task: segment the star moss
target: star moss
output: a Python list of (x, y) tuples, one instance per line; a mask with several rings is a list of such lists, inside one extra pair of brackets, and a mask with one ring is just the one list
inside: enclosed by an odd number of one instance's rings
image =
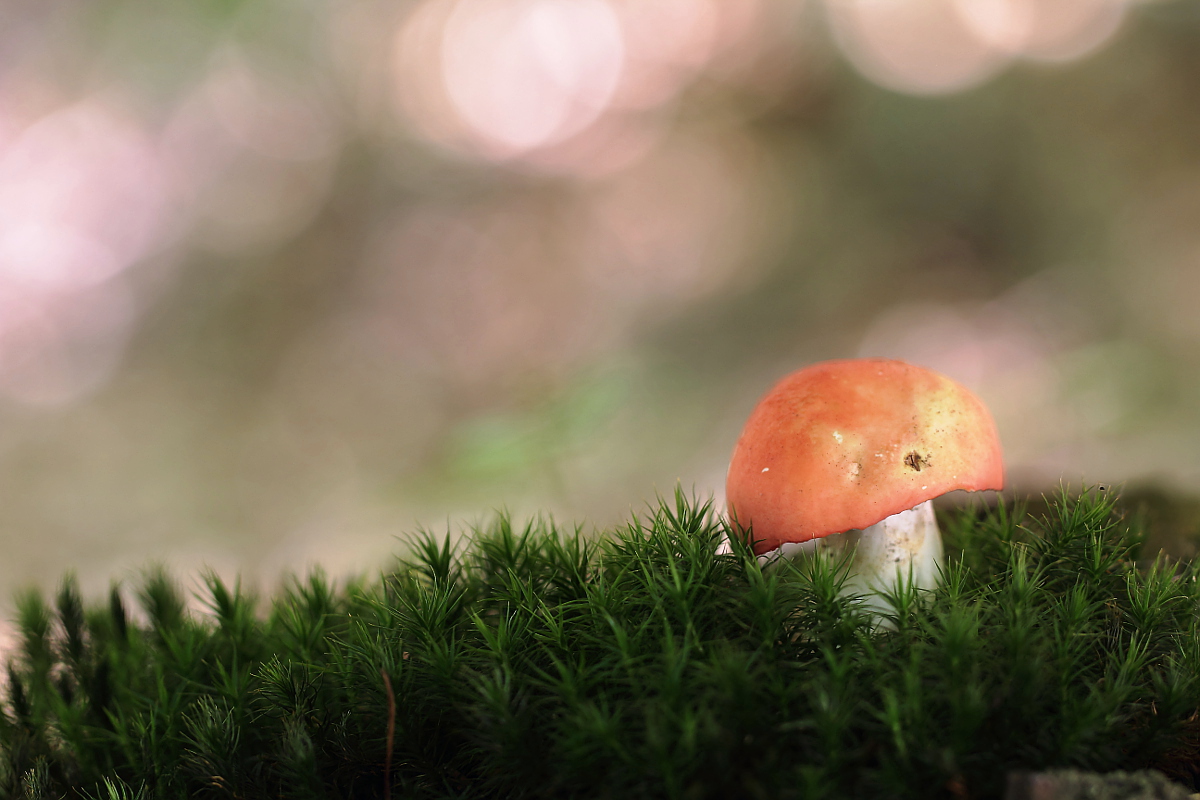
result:
[(947, 513), (942, 521), (949, 556), (943, 586), (934, 593), (898, 592), (888, 625), (880, 625), (839, 591), (845, 570), (825, 559), (784, 562), (765, 569), (742, 544), (718, 551), (727, 529), (709, 505), (679, 495), (621, 529), (590, 535), (540, 520), (516, 527), (505, 516), (463, 538), (417, 535), (407, 556), (378, 578), (333, 585), (318, 573), (292, 582), (267, 603), (208, 574), (200, 595), (209, 613), (191, 613), (179, 588), (162, 572), (150, 572), (132, 596), (116, 587), (106, 603), (86, 604), (69, 577), (52, 601), (28, 592), (17, 604), (21, 646), (10, 662), (0, 732), (0, 797), (173, 798), (197, 797), (380, 798), (985, 798), (1001, 796), (1009, 771), (1067, 767), (1100, 770), (1157, 768), (1191, 781), (1199, 754), (1200, 646), (1196, 568), (1162, 559), (1137, 567), (1141, 535), (1115, 508), (1110, 493), (1094, 490), (1073, 498), (1062, 492), (1037, 516), (1010, 505)]

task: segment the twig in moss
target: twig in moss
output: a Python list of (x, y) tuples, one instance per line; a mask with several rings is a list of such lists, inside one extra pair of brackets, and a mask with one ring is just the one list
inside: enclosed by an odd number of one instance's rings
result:
[(386, 746), (384, 780), (384, 800), (390, 800), (391, 794), (392, 758), (393, 757), (396, 710), (395, 697), (390, 678), (386, 670), (381, 668), (380, 672), (383, 680), (388, 702), (388, 720), (386, 736)]

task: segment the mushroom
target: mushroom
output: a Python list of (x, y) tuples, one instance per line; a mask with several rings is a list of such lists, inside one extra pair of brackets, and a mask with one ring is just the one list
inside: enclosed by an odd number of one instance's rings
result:
[(926, 590), (935, 587), (940, 573), (942, 546), (931, 500), (954, 490), (1000, 490), (1003, 486), (1002, 454), (994, 421), (983, 403), (963, 386), (936, 372), (895, 360), (872, 358), (820, 362), (793, 373), (776, 384), (756, 405), (734, 449), (725, 486), (729, 514), (734, 523), (753, 537), (754, 552), (762, 556), (778, 549), (781, 556), (825, 546), (836, 548), (856, 546), (845, 591), (868, 595), (868, 605), (883, 608), (870, 594), (893, 591), (900, 579)]

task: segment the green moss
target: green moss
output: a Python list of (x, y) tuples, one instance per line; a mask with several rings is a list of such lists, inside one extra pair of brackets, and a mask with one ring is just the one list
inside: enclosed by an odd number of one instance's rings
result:
[(145, 614), (128, 614), (126, 593), (116, 589), (104, 603), (84, 604), (69, 577), (51, 603), (33, 593), (19, 601), (22, 647), (11, 665), (0, 732), (0, 797), (180, 798), (184, 797), (471, 798), (1000, 798), (1010, 772), (1066, 767), (1099, 770), (1157, 768), (1186, 781), (1197, 765), (1200, 652), (1196, 613), (1200, 595), (1193, 564), (1160, 562), (1137, 569), (1141, 536), (1115, 510), (1108, 492), (1056, 497), (1037, 518), (1011, 506), (956, 512), (943, 520), (950, 557), (944, 586), (932, 596), (899, 593), (890, 630), (883, 630), (839, 591), (843, 576), (835, 563), (808, 559), (764, 572), (744, 545), (718, 553), (726, 529), (708, 506), (680, 495), (622, 529), (591, 537), (541, 520), (517, 528), (503, 516), (456, 548), (446, 536), (418, 535), (406, 559), (375, 579), (335, 587), (318, 574), (294, 581), (267, 605), (211, 575), (206, 577), (208, 615), (191, 615), (170, 577), (152, 572), (133, 595)]

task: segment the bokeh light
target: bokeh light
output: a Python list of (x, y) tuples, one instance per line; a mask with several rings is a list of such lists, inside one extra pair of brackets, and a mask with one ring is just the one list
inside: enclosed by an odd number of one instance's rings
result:
[(825, 0), (827, 15), (838, 44), (845, 55), (865, 76), (882, 86), (912, 94), (947, 94), (975, 88), (999, 73), (1016, 57), (1051, 62), (1063, 62), (1078, 59), (1102, 46), (1118, 32), (1127, 8), (1126, 0), (1066, 0), (1048, 3), (1036, 0)]
[(941, 94), (961, 91), (979, 85), (999, 72), (1007, 59), (995, 46), (977, 36), (952, 0), (826, 0), (827, 14), (842, 51), (865, 76), (885, 87), (916, 94)]
[(625, 65), (625, 38), (614, 9), (602, 0), (430, 0), (413, 14), (397, 37), (395, 63), (401, 85), (401, 101), (431, 135), (449, 145), (464, 146), (488, 158), (508, 159), (561, 143), (591, 126), (611, 104)]
[(113, 368), (131, 330), (135, 309), (131, 293), (121, 282), (121, 273), (159, 246), (167, 227), (168, 173), (147, 134), (94, 99), (65, 107), (30, 123), (0, 146), (0, 361), (0, 388), (14, 398), (36, 403), (63, 403), (98, 385)]
[(1065, 0), (1049, 3), (1036, 0), (957, 0), (956, 8), (972, 32), (985, 42), (1006, 53), (1047, 61), (1059, 61), (1079, 58), (1099, 47), (1116, 33), (1124, 16), (1126, 5), (1122, 0)]
[(502, 157), (557, 143), (584, 129), (600, 116), (611, 101), (624, 64), (624, 41), (614, 10), (601, 0), (460, 0), (445, 24), (441, 49), (441, 74), (451, 103), (484, 149)]

